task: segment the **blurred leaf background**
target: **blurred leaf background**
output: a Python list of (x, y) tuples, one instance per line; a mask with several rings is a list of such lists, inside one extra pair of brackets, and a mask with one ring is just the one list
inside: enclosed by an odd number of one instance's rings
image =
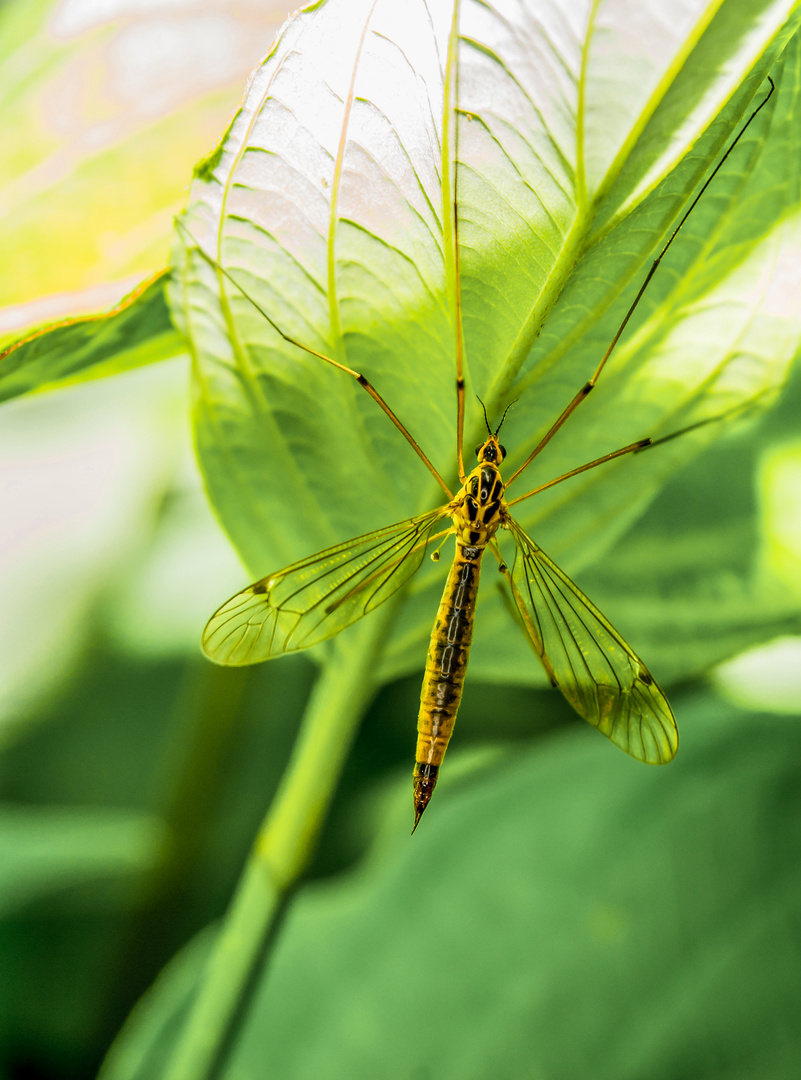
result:
[[(581, 578), (593, 597), (625, 594), (639, 551), (645, 564), (678, 518), (694, 522), (698, 559), (674, 558), (713, 582), (706, 616), (731, 628), (731, 653), (775, 635), (780, 639), (671, 694), (685, 740), (675, 765), (658, 773), (629, 761), (584, 727), (554, 694), (469, 680), (436, 824), (408, 844), (409, 761), (420, 676), (399, 679), (382, 690), (364, 723), (343, 782), (369, 775), (358, 794), (337, 799), (307, 885), (290, 910), (229, 1075), (297, 1077), (679, 1077), (795, 1078), (801, 1049), (796, 1020), (799, 1006), (801, 675), (798, 572), (801, 561), (801, 381), (797, 366), (780, 404), (758, 426), (726, 439), (666, 486), (622, 547)], [(4, 405), (0, 434), (2, 472), (0, 654), (0, 981), (0, 1076), (15, 1079), (92, 1077), (127, 1014), (150, 986), (105, 1065), (106, 1076), (155, 1076), (189, 996), (212, 921), (223, 913), (259, 822), (281, 775), (315, 672), (304, 656), (245, 672), (215, 669), (199, 658), (197, 641), (204, 619), (246, 574), (208, 509), (191, 453), (184, 356), (167, 362)], [(2, 112), (8, 147), (2, 163), (2, 335), (15, 337), (43, 321), (107, 306), (166, 264), (171, 218), (184, 201), (192, 166), (217, 139), (285, 11), (260, 3), (12, 3), (0, 10)], [(652, 629), (639, 651), (685, 672), (687, 651), (703, 647), (704, 627), (687, 620), (667, 547), (664, 579), (630, 591), (628, 619)], [(755, 559), (763, 580), (780, 598), (774, 627), (752, 629), (748, 599), (726, 584), (725, 557)]]

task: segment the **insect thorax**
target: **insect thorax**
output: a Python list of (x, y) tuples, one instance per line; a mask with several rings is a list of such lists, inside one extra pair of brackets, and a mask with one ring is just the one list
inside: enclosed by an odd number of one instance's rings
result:
[(495, 534), (502, 523), (505, 504), (503, 496), (504, 486), (499, 470), (493, 463), (483, 462), (471, 472), (461, 490), (454, 501), (452, 515), (457, 537), (462, 544), (483, 548)]

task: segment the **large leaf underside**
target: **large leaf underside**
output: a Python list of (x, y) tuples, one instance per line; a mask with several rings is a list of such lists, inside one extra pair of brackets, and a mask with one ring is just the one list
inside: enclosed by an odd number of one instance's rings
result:
[[(466, 451), (482, 437), (481, 396), (493, 418), (514, 399), (503, 433), (512, 470), (590, 374), (611, 339), (662, 238), (743, 116), (767, 91), (765, 77), (794, 30), (794, 4), (631, 3), (461, 3), (455, 36), (452, 0), (398, 5), (390, 0), (326, 0), (290, 20), (252, 82), (219, 150), (199, 169), (178, 245), (172, 308), (194, 352), (196, 442), (209, 491), (222, 522), (255, 574), (263, 575), (322, 547), (435, 506), (442, 495), (412, 450), (353, 380), (288, 342), (276, 330), (367, 374), (451, 484), (455, 482), (456, 279), (461, 285), (467, 391)], [(793, 122), (799, 90), (797, 49), (774, 72), (778, 90), (691, 217), (593, 395), (522, 480), (519, 492), (646, 434), (661, 435), (748, 402), (769, 403), (798, 347), (801, 325), (797, 299), (801, 222)], [(569, 573), (591, 562), (631, 525), (666, 479), (730, 425), (719, 422), (636, 459), (625, 458), (518, 506), (520, 522)], [(387, 653), (385, 675), (419, 665), (442, 573), (422, 568)], [(525, 649), (489, 585), (483, 606), (494, 629), (489, 653), (478, 642), (474, 663), (508, 648), (524, 664)]]

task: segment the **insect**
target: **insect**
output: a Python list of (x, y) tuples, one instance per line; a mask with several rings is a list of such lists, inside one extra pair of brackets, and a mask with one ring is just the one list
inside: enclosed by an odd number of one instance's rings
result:
[[(421, 694), (413, 784), (414, 832), (431, 798), (456, 718), (469, 657), (480, 572), (488, 552), (505, 579), (517, 621), (553, 684), (582, 716), (635, 759), (654, 764), (670, 762), (678, 749), (678, 730), (669, 702), (644, 663), (589, 599), (523, 530), (512, 513), (514, 506), (574, 476), (628, 454), (645, 451), (711, 421), (705, 420), (659, 439), (644, 438), (595, 459), (510, 499), (510, 489), (592, 392), (655, 271), (685, 221), (747, 127), (774, 92), (772, 87), (712, 172), (660, 252), (591, 378), (575, 393), (523, 463), (505, 480), (501, 471), (507, 452), (499, 437), (506, 413), (493, 431), (484, 410), (487, 436), (476, 449), (477, 464), (468, 474), (464, 462), (465, 387), (457, 265), (456, 409), (458, 490), (453, 492), (410, 432), (364, 375), (288, 336), (236, 281), (232, 281), (284, 339), (355, 379), (401, 433), (444, 492), (447, 501), (434, 510), (343, 542), (263, 577), (236, 594), (214, 613), (203, 632), (202, 647), (208, 658), (225, 665), (248, 665), (321, 643), (368, 614), (403, 587), (420, 566), (431, 544), (435, 561), (446, 537), (455, 536), (455, 552), (431, 633)], [(504, 560), (496, 537), (502, 530), (512, 537), (517, 551), (511, 568)], [(207, 255), (203, 256), (223, 274), (231, 276)]]

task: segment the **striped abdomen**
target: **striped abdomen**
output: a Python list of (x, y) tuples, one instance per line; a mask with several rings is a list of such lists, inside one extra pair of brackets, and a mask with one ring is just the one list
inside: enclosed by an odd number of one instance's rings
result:
[(483, 547), (465, 545), (457, 540), (455, 557), (449, 573), (430, 640), (421, 695), (414, 781), (415, 828), (436, 785), (438, 771), (450, 738), (461, 698), (472, 636), (475, 608)]

